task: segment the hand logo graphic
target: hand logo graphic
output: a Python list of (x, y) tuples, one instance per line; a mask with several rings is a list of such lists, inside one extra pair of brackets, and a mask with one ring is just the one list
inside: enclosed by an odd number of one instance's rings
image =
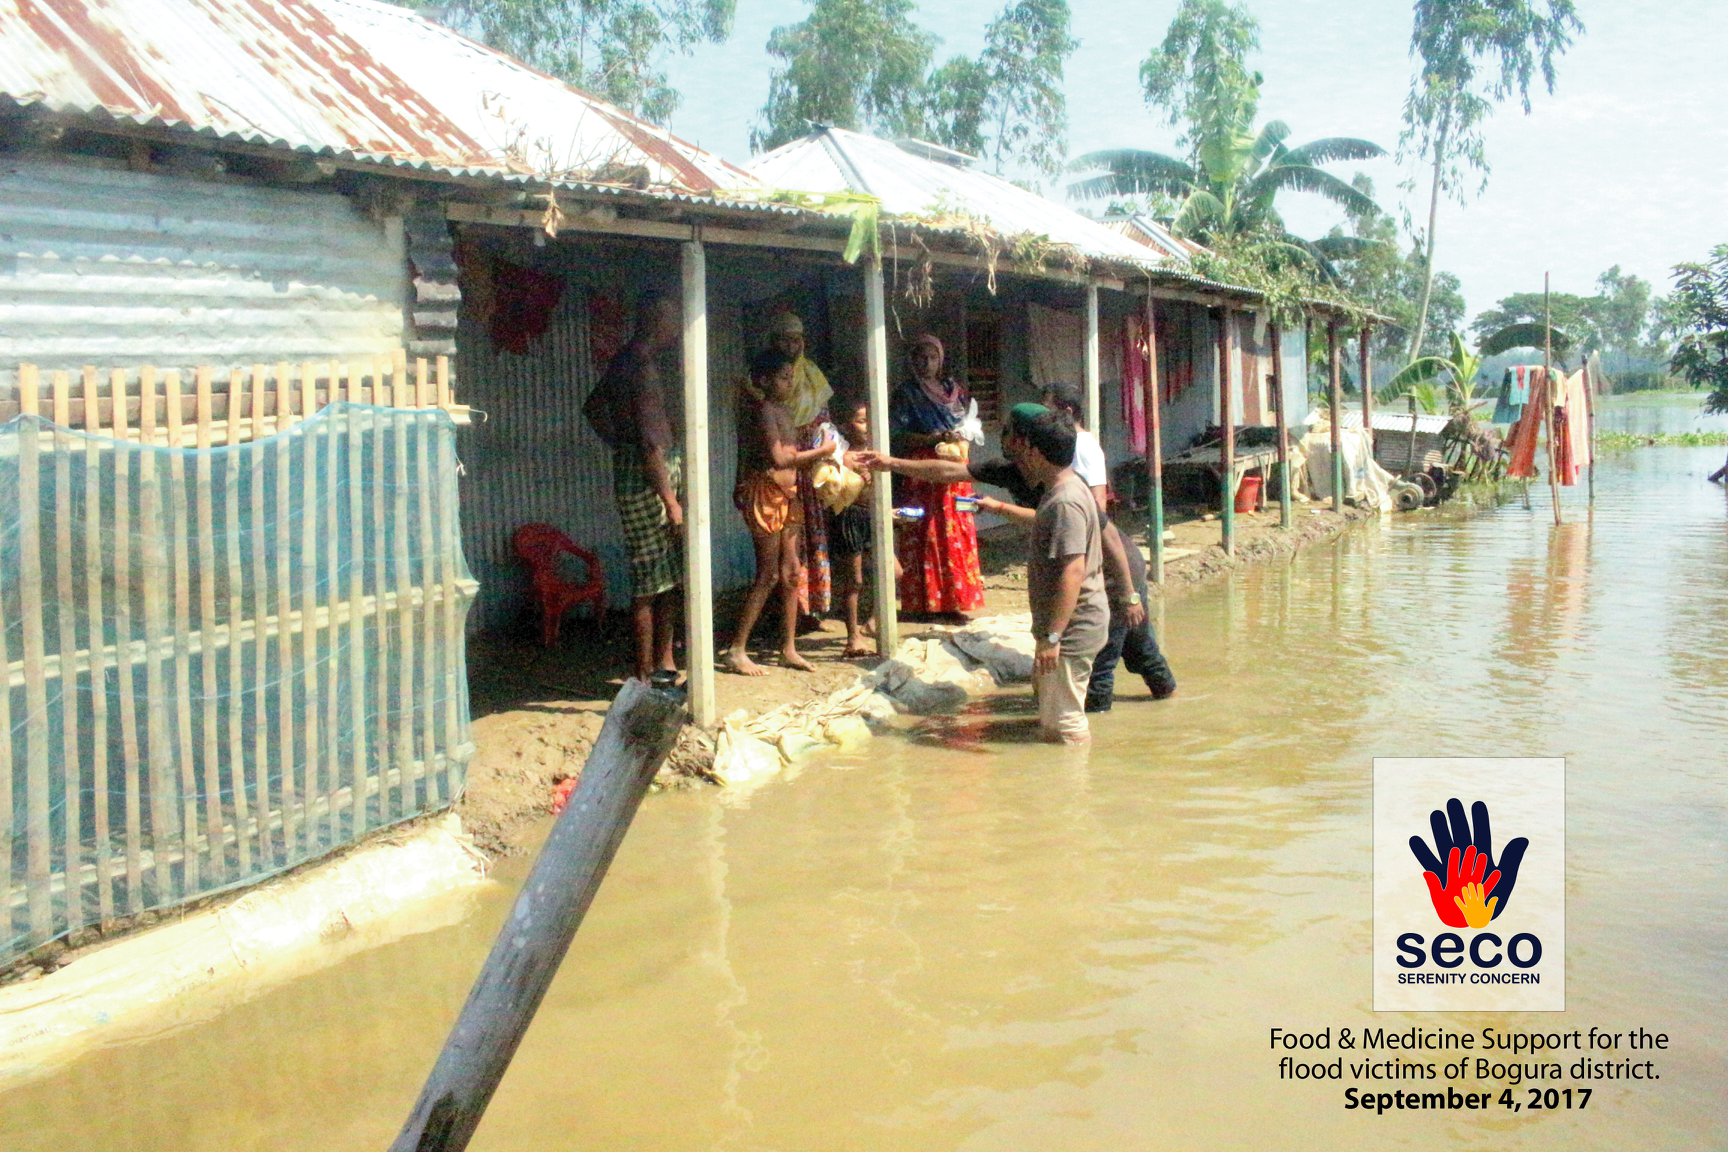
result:
[(1491, 897), (1485, 906), (1484, 900), (1485, 890), (1483, 885), (1476, 883), (1465, 884), (1459, 897), (1454, 898), (1455, 903), (1462, 914), (1467, 926), (1474, 929), (1485, 928), (1493, 918), (1499, 898)]
[[(1508, 842), (1498, 865), (1494, 859), (1490, 823), (1486, 805), (1481, 801), (1474, 802), (1468, 822), (1463, 804), (1456, 797), (1447, 801), (1446, 810), (1433, 810), (1430, 821), (1436, 847), (1433, 852), (1421, 837), (1413, 836), (1408, 844), (1423, 869), (1436, 915), (1450, 927), (1482, 927), (1506, 908), (1517, 879), (1518, 870), (1529, 843), (1523, 836)], [(1468, 886), (1476, 886), (1475, 899), (1465, 894)], [(1471, 918), (1482, 917), (1481, 924)]]

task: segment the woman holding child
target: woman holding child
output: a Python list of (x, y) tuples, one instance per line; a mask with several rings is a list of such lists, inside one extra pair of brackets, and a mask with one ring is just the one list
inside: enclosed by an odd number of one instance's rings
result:
[(745, 676), (767, 675), (746, 653), (750, 635), (771, 594), (780, 589), (782, 610), (780, 658), (784, 666), (809, 671), (811, 667), (795, 648), (799, 604), (800, 538), (806, 515), (799, 494), (799, 476), (832, 453), (834, 442), (828, 435), (816, 446), (800, 450), (790, 407), (795, 385), (795, 360), (772, 346), (756, 357), (751, 364), (751, 388), (745, 391), (738, 432), (738, 477), (733, 499), (753, 539), (757, 574), (745, 602), (734, 638), (723, 659), (724, 667)]
[[(896, 548), (902, 571), (898, 583), (900, 609), (905, 612), (964, 615), (983, 607), (984, 598), (974, 517), (956, 508), (955, 498), (972, 496), (971, 484), (939, 484), (898, 477), (896, 504), (922, 509), (922, 518), (897, 525)], [(944, 350), (940, 340), (927, 332), (916, 338), (908, 352), (910, 376), (892, 393), (890, 404), (892, 455), (904, 459), (966, 459), (966, 440), (958, 430), (967, 414), (969, 395), (962, 384), (943, 376)]]

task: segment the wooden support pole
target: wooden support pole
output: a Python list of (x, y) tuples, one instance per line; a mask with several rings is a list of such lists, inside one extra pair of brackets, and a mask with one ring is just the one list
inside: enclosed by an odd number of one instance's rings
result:
[(1096, 282), (1088, 281), (1085, 292), (1085, 311), (1083, 363), (1084, 385), (1084, 406), (1086, 426), (1102, 439), (1104, 430), (1101, 423), (1100, 380), (1099, 292)]
[(1597, 451), (1594, 399), (1597, 386), (1598, 369), (1592, 364), (1596, 353), (1590, 356), (1582, 358), (1582, 371), (1584, 375), (1588, 427), (1587, 429), (1590, 458), (1587, 468), (1588, 486), (1588, 503), (1594, 503), (1594, 486)]
[(1343, 511), (1344, 472), (1342, 452), (1342, 405), (1341, 354), (1338, 322), (1329, 320), (1328, 327), (1330, 432), (1332, 463), (1332, 506), (1334, 511)]
[(1281, 350), (1281, 327), (1275, 323), (1270, 330), (1272, 370), (1272, 395), (1275, 417), (1277, 444), (1277, 465), (1280, 489), (1280, 522), (1282, 528), (1289, 529), (1292, 525), (1292, 502), (1288, 436), (1288, 418), (1284, 387)]
[[(891, 453), (886, 326), (881, 258), (873, 253), (864, 261), (868, 410), (873, 451), (885, 456)], [(878, 469), (872, 478), (874, 599), (877, 628), (877, 649), (880, 655), (891, 656), (898, 646), (898, 623), (896, 601), (893, 507), (889, 473)]]
[(1542, 428), (1547, 448), (1548, 480), (1551, 493), (1554, 519), (1556, 526), (1562, 525), (1562, 518), (1557, 471), (1558, 456), (1554, 439), (1555, 423), (1555, 400), (1552, 378), (1552, 351), (1550, 293), (1550, 274), (1545, 272), (1544, 313), (1545, 338), (1544, 353)]
[(406, 1122), (390, 1148), (398, 1150), (465, 1150), (561, 963), (653, 777), (669, 754), (684, 719), (676, 696), (629, 679), (613, 703), (582, 772), (579, 786), (547, 839)]
[(1235, 472), (1234, 427), (1236, 414), (1234, 400), (1235, 386), (1231, 365), (1233, 319), (1228, 309), (1220, 309), (1217, 313), (1218, 322), (1217, 347), (1219, 402), (1219, 418), (1221, 429), (1220, 457), (1221, 517), (1221, 546), (1226, 555), (1234, 554), (1234, 514), (1236, 479)]
[(712, 521), (710, 461), (710, 404), (705, 252), (700, 240), (682, 243), (684, 429), (686, 498), (685, 502), (686, 632), (689, 702), (693, 722), (704, 729), (714, 727), (718, 720), (715, 696), (715, 670), (712, 563)]
[[(97, 909), (100, 923), (106, 928), (115, 916), (112, 869), (111, 820), (111, 797), (113, 792), (108, 770), (109, 722), (105, 645), (92, 644), (89, 675), (92, 719), (91, 766), (95, 874), (97, 882)], [(117, 456), (121, 448), (107, 449), (100, 439), (99, 374), (93, 366), (84, 368), (85, 430), (92, 435), (85, 440), (85, 513), (82, 525), (85, 551), (86, 603), (92, 624), (90, 634), (94, 642), (108, 618), (104, 610), (104, 550), (106, 533), (114, 531), (115, 518), (102, 516), (101, 462), (104, 454), (111, 451)]]
[(1374, 455), (1373, 400), (1373, 390), (1371, 376), (1371, 343), (1372, 325), (1364, 324), (1359, 333), (1359, 376), (1361, 391), (1362, 421), (1369, 457), (1372, 461)]
[(1147, 347), (1146, 378), (1146, 407), (1149, 424), (1147, 438), (1147, 460), (1149, 472), (1149, 549), (1151, 561), (1151, 578), (1155, 584), (1163, 585), (1164, 569), (1164, 509), (1162, 477), (1163, 465), (1158, 352), (1156, 333), (1154, 299), (1149, 293), (1145, 302), (1145, 323)]
[[(40, 468), (42, 425), (30, 419), (21, 428), (18, 453), (18, 544), (21, 570), (18, 598), (24, 682), (25, 811), (26, 879), (31, 944), (43, 943), (56, 935), (50, 886), (52, 865), (51, 774), (47, 693), (44, 584), (42, 570), (43, 549)], [(19, 397), (23, 416), (39, 417), (39, 374), (34, 365), (19, 375)], [(15, 789), (15, 779), (10, 777), (3, 784)]]

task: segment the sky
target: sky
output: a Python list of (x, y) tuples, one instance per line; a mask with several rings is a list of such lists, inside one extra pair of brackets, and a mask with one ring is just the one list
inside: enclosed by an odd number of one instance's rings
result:
[[(1491, 174), (1486, 192), (1462, 205), (1444, 200), (1437, 229), (1437, 266), (1460, 276), (1470, 316), (1512, 292), (1541, 291), (1546, 270), (1555, 291), (1592, 294), (1598, 274), (1615, 264), (1666, 291), (1673, 263), (1700, 260), (1729, 234), (1729, 5), (1720, 0), (1576, 0), (1587, 31), (1560, 60), (1554, 95), (1535, 87), (1528, 117), (1515, 101), (1500, 106), (1484, 130)], [(1396, 0), (1248, 0), (1261, 26), (1261, 51), (1250, 61), (1264, 76), (1260, 117), (1286, 121), (1294, 143), (1327, 136), (1361, 136), (1395, 152), (1413, 65), (1408, 53), (1411, 7)], [(1175, 152), (1176, 130), (1143, 102), (1137, 70), (1176, 12), (1177, 0), (1070, 0), (1078, 48), (1066, 67), (1070, 156), (1112, 146)], [(665, 62), (684, 100), (670, 122), (674, 133), (734, 160), (749, 157), (749, 132), (767, 95), (772, 62), (763, 49), (772, 27), (802, 20), (810, 8), (801, 0), (740, 0), (731, 39)], [(920, 0), (917, 21), (942, 38), (935, 59), (979, 52), (987, 25), (1005, 0)], [(1384, 160), (1331, 166), (1338, 175), (1370, 174), (1383, 207), (1426, 221), (1428, 180), (1417, 164)], [(1289, 193), (1279, 203), (1288, 225), (1301, 235), (1322, 235), (1343, 217), (1328, 201)], [(1398, 187), (1414, 177), (1419, 187), (1407, 194)]]

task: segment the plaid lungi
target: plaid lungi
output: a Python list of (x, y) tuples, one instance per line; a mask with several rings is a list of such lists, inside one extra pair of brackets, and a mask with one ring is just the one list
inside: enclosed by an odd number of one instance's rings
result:
[[(626, 542), (633, 598), (651, 597), (682, 585), (683, 563), (679, 534), (672, 529), (664, 505), (647, 475), (645, 455), (638, 444), (616, 447), (613, 458), (613, 490)], [(666, 449), (666, 465), (674, 491), (682, 497), (682, 455), (676, 447)]]

